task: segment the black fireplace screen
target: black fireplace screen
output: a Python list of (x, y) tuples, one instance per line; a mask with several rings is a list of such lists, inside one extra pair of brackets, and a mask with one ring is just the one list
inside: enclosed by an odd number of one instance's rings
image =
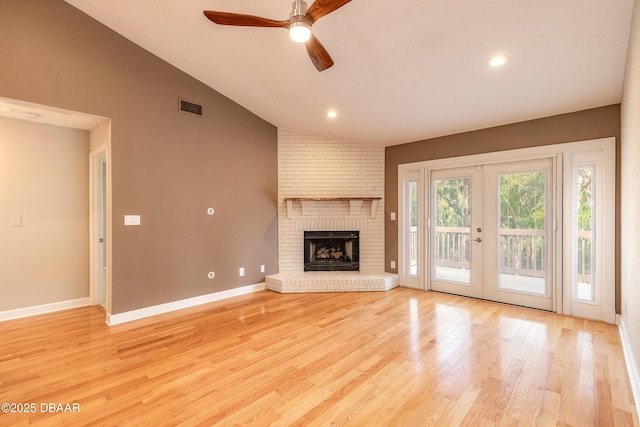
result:
[(359, 231), (304, 231), (304, 271), (359, 271)]

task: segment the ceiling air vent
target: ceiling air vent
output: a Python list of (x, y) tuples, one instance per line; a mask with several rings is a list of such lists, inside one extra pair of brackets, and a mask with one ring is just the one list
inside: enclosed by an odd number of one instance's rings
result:
[(202, 106), (198, 104), (197, 104), (183, 99), (179, 99), (179, 111), (199, 116), (202, 116)]

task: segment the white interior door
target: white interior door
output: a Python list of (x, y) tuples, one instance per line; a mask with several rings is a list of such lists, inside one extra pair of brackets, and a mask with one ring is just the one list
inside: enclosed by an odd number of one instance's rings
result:
[(106, 148), (100, 148), (90, 154), (90, 211), (90, 275), (90, 289), (91, 303), (107, 310), (108, 276), (108, 206), (107, 183), (107, 159)]
[(107, 174), (106, 153), (99, 158), (100, 168), (99, 198), (100, 210), (99, 216), (100, 224), (100, 236), (98, 240), (100, 256), (100, 275), (98, 284), (99, 292), (99, 305), (105, 309), (106, 309), (107, 292), (107, 244), (108, 246), (107, 236)]

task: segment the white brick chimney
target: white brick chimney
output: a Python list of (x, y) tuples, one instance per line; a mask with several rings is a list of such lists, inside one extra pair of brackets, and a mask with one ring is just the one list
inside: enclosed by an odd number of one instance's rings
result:
[[(384, 273), (384, 183), (385, 149), (381, 147), (328, 138), (288, 129), (278, 129), (278, 213), (279, 273), (303, 273), (303, 241), (304, 231), (325, 231), (332, 230), (345, 231), (358, 230), (360, 234), (360, 270), (362, 274)], [(347, 201), (330, 201), (314, 202), (310, 213), (307, 209), (303, 214), (300, 202), (291, 203), (292, 210), (287, 211), (286, 197), (382, 197), (375, 205), (374, 213), (371, 209), (371, 201), (364, 201), (360, 212), (354, 212)]]

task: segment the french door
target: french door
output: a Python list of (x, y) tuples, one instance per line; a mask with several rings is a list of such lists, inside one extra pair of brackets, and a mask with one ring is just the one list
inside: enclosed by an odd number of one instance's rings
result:
[(503, 163), (437, 170), (430, 172), (429, 186), (428, 251), (430, 256), (429, 289), (547, 310), (553, 309), (552, 251), (553, 186), (553, 160), (548, 158), (529, 161)]
[(429, 246), (429, 252), (431, 254), (430, 289), (440, 291), (484, 299), (483, 278), (484, 273), (483, 208), (483, 173), (481, 167), (469, 167), (435, 171), (431, 173), (431, 199), (428, 223), (431, 230)]
[(616, 319), (615, 267), (616, 231), (615, 138), (599, 139), (403, 164), (398, 166), (398, 272), (401, 286), (419, 289), (434, 290), (537, 308), (614, 323)]

